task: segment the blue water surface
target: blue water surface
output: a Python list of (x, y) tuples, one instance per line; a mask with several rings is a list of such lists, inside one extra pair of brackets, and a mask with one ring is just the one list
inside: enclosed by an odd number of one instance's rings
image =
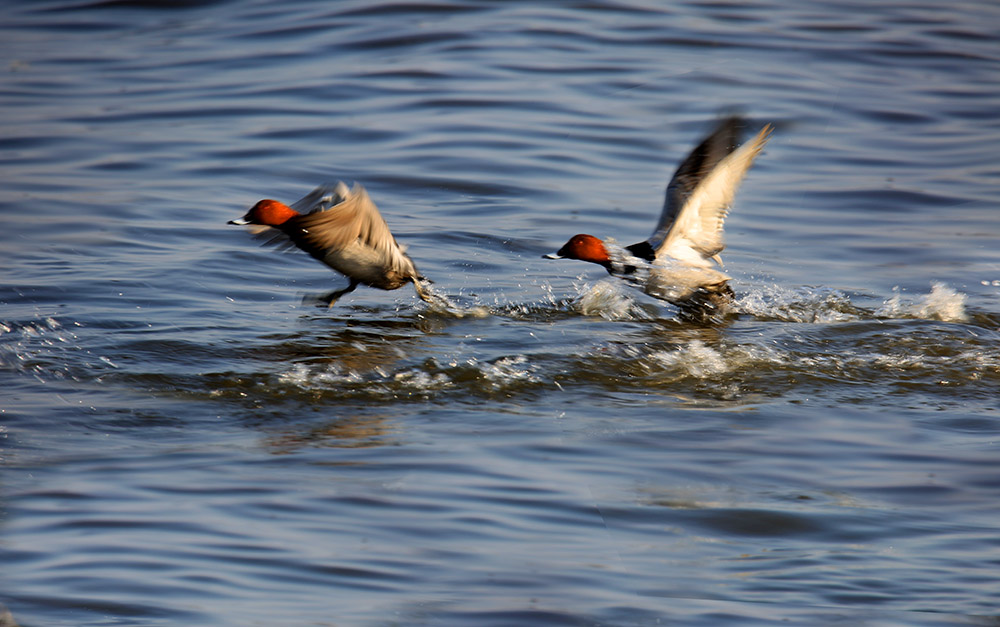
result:
[[(992, 2), (660, 2), (633, 0), (541, 4), (513, 1), (386, 2), (41, 0), (0, 6), (0, 305), (0, 600), (22, 627), (122, 625), (706, 625), (734, 624), (993, 625), (1000, 619), (1000, 245), (1000, 6)], [(725, 264), (736, 293), (736, 314), (722, 325), (692, 325), (675, 310), (579, 262), (541, 259), (579, 231), (629, 244), (650, 235), (670, 173), (720, 116), (734, 112), (777, 129), (739, 192), (726, 226)], [(362, 287), (328, 310), (304, 304), (302, 296), (343, 287), (346, 281), (304, 254), (278, 253), (227, 222), (264, 197), (291, 202), (324, 182), (362, 182), (445, 305), (422, 303), (408, 287), (391, 292)]]

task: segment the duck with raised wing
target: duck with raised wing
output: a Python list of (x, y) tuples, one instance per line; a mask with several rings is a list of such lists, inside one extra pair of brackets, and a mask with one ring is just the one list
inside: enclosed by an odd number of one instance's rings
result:
[(290, 206), (276, 200), (266, 199), (259, 201), (241, 219), (231, 220), (229, 224), (254, 226), (257, 236), (283, 249), (298, 248), (348, 278), (350, 282), (347, 287), (315, 298), (317, 302), (331, 306), (342, 296), (353, 291), (361, 284), (386, 290), (394, 290), (412, 282), (419, 297), (425, 301), (431, 301), (430, 294), (422, 283), (427, 280), (419, 273), (411, 259), (397, 242), (365, 189), (358, 183), (351, 190), (341, 181), (334, 186), (321, 186)]
[(587, 233), (575, 235), (554, 254), (544, 255), (549, 259), (571, 258), (599, 264), (611, 274), (622, 277), (639, 286), (648, 294), (678, 306), (685, 317), (699, 319), (713, 316), (732, 300), (733, 293), (728, 284), (730, 277), (722, 271), (721, 252), (724, 248), (723, 226), (738, 188), (754, 160), (764, 147), (772, 131), (771, 125), (764, 126), (752, 140), (738, 147), (740, 132), (746, 123), (738, 116), (725, 119), (689, 154), (676, 171), (668, 184), (663, 209), (655, 230), (647, 240), (620, 249)]

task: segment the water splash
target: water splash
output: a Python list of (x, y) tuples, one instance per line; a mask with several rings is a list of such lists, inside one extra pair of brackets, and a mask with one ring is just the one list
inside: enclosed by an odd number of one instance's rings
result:
[(967, 322), (969, 318), (965, 309), (967, 296), (939, 282), (934, 282), (932, 286), (930, 293), (913, 300), (904, 299), (898, 287), (893, 288), (894, 295), (873, 313), (878, 317), (891, 318), (914, 318), (936, 320), (947, 322)]
[(428, 283), (423, 283), (423, 289), (428, 298), (425, 312), (437, 315), (456, 318), (486, 318), (492, 313), (488, 307), (480, 305), (471, 305), (467, 307), (460, 305), (447, 296), (436, 291)]
[(737, 362), (723, 352), (722, 347), (716, 348), (710, 347), (700, 340), (694, 340), (673, 350), (656, 351), (648, 355), (649, 360), (661, 369), (675, 371), (679, 370), (694, 378), (706, 378), (726, 373), (737, 366)]
[(98, 355), (82, 347), (76, 331), (83, 326), (75, 322), (64, 324), (53, 317), (40, 315), (31, 320), (0, 322), (0, 369), (29, 373), (40, 381), (59, 379), (70, 379), (79, 380), (86, 377), (85, 373), (89, 371), (104, 372), (105, 366), (119, 368), (109, 357)]
[(741, 313), (751, 315), (759, 319), (818, 324), (878, 319), (923, 319), (950, 322), (965, 322), (969, 320), (965, 308), (967, 296), (941, 283), (933, 283), (930, 293), (913, 299), (904, 298), (898, 287), (893, 290), (894, 294), (875, 310), (870, 310), (854, 304), (848, 294), (835, 289), (806, 287), (793, 288), (771, 285), (752, 288), (736, 299), (737, 310)]
[(336, 362), (294, 364), (276, 375), (277, 382), (294, 390), (320, 394), (358, 394), (376, 398), (427, 397), (435, 393), (462, 386), (497, 391), (514, 385), (538, 383), (542, 380), (538, 373), (541, 365), (525, 355), (512, 355), (489, 361), (469, 357), (441, 362), (432, 358), (419, 364), (401, 365), (395, 368), (389, 365), (376, 365), (369, 368), (348, 367)]
[(599, 316), (608, 320), (647, 320), (655, 318), (641, 306), (632, 296), (630, 287), (618, 280), (603, 280), (593, 284), (576, 285), (577, 296), (572, 303), (572, 308), (584, 315), (591, 316)]
[(861, 319), (864, 312), (852, 304), (849, 296), (841, 291), (829, 288), (800, 287), (795, 289), (772, 284), (753, 288), (738, 296), (735, 301), (736, 310), (741, 313), (751, 315), (760, 319), (804, 323), (827, 323), (853, 321)]
[(541, 380), (536, 373), (539, 368), (538, 364), (533, 364), (526, 355), (517, 355), (498, 359), (492, 363), (486, 363), (478, 365), (484, 378), (496, 387), (502, 387), (513, 382), (523, 382), (536, 383)]

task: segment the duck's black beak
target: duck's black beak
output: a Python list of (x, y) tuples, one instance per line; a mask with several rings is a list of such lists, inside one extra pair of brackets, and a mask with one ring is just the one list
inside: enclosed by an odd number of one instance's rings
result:
[(240, 218), (232, 220), (231, 220), (227, 222), (227, 224), (234, 225), (246, 225), (251, 224), (244, 218)]
[(564, 257), (557, 253), (550, 253), (542, 256), (542, 258), (549, 259), (563, 259)]

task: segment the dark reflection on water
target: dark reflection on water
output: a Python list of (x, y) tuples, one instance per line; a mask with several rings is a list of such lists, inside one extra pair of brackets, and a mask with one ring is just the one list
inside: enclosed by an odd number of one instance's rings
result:
[[(988, 3), (940, 6), (917, 3), (606, 3), (564, 6), (519, 3), (45, 2), (0, 8), (3, 121), (0, 252), (0, 600), (21, 625), (477, 624), (871, 624), (997, 624), (996, 467), (1000, 378), (1000, 254), (996, 248), (997, 8)], [(726, 267), (737, 293), (736, 314), (715, 327), (688, 325), (672, 309), (578, 264), (540, 259), (577, 231), (632, 243), (648, 235), (674, 165), (721, 113), (735, 110), (778, 129), (740, 191), (727, 224)], [(302, 305), (303, 295), (334, 290), (345, 282), (304, 255), (279, 254), (224, 223), (264, 196), (292, 201), (319, 184), (338, 179), (363, 182), (442, 300), (427, 306), (407, 291), (358, 290), (329, 311)]]

